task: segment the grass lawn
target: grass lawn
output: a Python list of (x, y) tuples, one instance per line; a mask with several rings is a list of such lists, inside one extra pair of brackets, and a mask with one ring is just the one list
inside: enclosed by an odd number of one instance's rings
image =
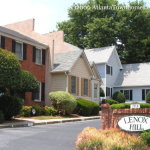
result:
[(40, 120), (45, 120), (54, 119), (58, 119), (71, 118), (68, 116), (69, 117), (65, 116), (36, 116), (38, 117), (33, 117), (33, 119)]

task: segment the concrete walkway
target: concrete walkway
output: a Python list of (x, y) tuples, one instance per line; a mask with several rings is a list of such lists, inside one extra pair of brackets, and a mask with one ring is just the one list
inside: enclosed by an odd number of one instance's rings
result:
[(43, 120), (39, 120), (28, 118), (18, 118), (10, 122), (6, 122), (2, 124), (0, 124), (0, 128), (7, 128), (22, 127), (29, 127), (37, 125), (44, 125), (51, 124), (60, 123), (71, 122), (80, 121), (91, 120), (96, 119), (100, 119), (100, 116), (94, 116), (90, 117), (86, 117), (72, 118), (56, 119)]

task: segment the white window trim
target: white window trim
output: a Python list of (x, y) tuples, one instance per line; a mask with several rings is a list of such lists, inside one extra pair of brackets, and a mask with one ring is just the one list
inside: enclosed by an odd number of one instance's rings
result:
[[(42, 65), (42, 49), (41, 49), (37, 47), (36, 46), (36, 51), (39, 50), (40, 50), (41, 54), (40, 58), (41, 56), (41, 63), (37, 63), (36, 61), (36, 57), (35, 60), (35, 64), (38, 65)], [(37, 56), (37, 55), (36, 54), (36, 56)]]
[(40, 85), (39, 92), (39, 99), (34, 99), (35, 102), (41, 102), (41, 82), (39, 82), (39, 87)]
[[(18, 57), (19, 60), (23, 60), (24, 55), (23, 57), (24, 53), (23, 55), (23, 43), (20, 41), (14, 41), (17, 43), (21, 44), (22, 49), (21, 47), (22, 54), (22, 58), (20, 58)], [(15, 46), (15, 51), (16, 49), (16, 44)], [(15, 53), (16, 55), (16, 50)]]

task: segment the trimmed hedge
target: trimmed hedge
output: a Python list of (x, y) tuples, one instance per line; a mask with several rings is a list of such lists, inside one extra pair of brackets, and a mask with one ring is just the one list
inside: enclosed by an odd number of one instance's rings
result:
[(119, 92), (115, 92), (113, 95), (112, 99), (118, 101), (120, 103), (124, 103), (126, 99), (126, 98), (123, 93)]
[(144, 142), (146, 144), (149, 146), (150, 146), (150, 131), (147, 131), (143, 133), (140, 135), (141, 138)]
[(118, 104), (118, 102), (112, 99), (103, 99), (102, 102), (102, 104), (110, 104), (110, 105), (114, 104)]
[[(23, 106), (21, 111), (20, 116), (28, 117), (33, 116), (37, 116), (44, 115), (49, 116), (49, 115), (53, 116), (58, 114), (58, 112), (55, 108), (46, 106), (45, 107), (37, 106), (39, 105), (35, 105), (31, 106)], [(35, 109), (36, 113), (34, 114), (32, 113), (32, 109)]]
[(118, 104), (114, 104), (110, 106), (112, 109), (123, 109), (130, 108), (130, 105), (133, 104), (140, 104), (140, 107), (143, 108), (150, 108), (150, 104), (146, 103), (122, 103)]
[(32, 114), (32, 106), (23, 106), (20, 114), (21, 116), (30, 117)]
[(49, 115), (53, 116), (58, 114), (58, 112), (55, 108), (51, 107), (49, 107), (45, 106), (44, 109), (44, 115), (49, 116)]
[(62, 91), (56, 91), (58, 92), (53, 92), (49, 93), (49, 97), (52, 103), (52, 105), (56, 110), (57, 108), (58, 112), (64, 115), (69, 115), (75, 110), (77, 103), (74, 97), (74, 96), (69, 93)]
[(5, 120), (9, 120), (14, 116), (18, 115), (20, 112), (22, 108), (23, 103), (23, 99), (13, 96), (6, 95), (2, 95), (0, 98), (0, 110), (3, 112)]
[(77, 102), (77, 106), (75, 111), (76, 113), (81, 115), (86, 116), (98, 115), (100, 108), (98, 104), (94, 102), (88, 100), (82, 99), (78, 99), (76, 100)]

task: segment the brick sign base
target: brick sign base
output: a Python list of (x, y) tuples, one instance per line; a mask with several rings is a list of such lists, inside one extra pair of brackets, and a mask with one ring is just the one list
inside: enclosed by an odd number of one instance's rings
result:
[(109, 104), (104, 104), (100, 107), (102, 108), (101, 116), (102, 124), (102, 128), (103, 130), (107, 129), (114, 128), (120, 129), (118, 125), (118, 121), (123, 117), (131, 115), (137, 115), (150, 116), (150, 108), (140, 108), (134, 109), (136, 108), (130, 109), (111, 109)]

